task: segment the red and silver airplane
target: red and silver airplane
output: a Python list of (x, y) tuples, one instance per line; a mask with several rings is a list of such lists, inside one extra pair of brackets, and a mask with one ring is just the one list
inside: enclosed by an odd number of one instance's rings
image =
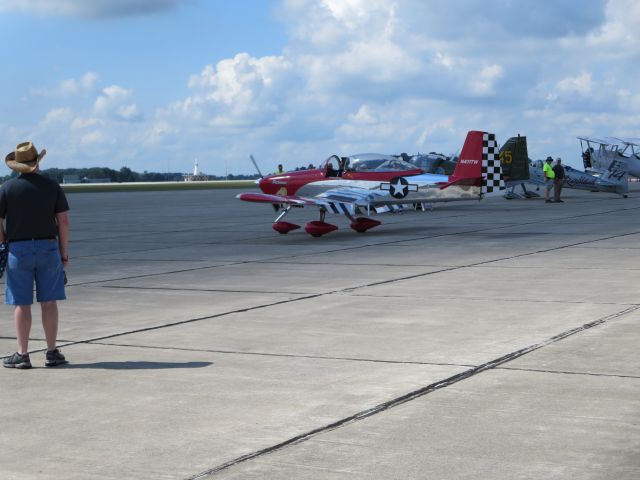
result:
[(304, 231), (313, 236), (318, 237), (337, 229), (335, 225), (325, 222), (326, 213), (343, 214), (351, 221), (350, 228), (361, 233), (382, 223), (369, 217), (374, 213), (394, 212), (402, 210), (406, 207), (425, 210), (425, 204), (459, 200), (480, 200), (484, 195), (499, 194), (505, 187), (499, 156), (499, 150), (494, 134), (480, 131), (469, 131), (454, 172), (450, 175), (426, 174), (420, 169), (395, 157), (375, 154), (356, 155), (349, 157), (330, 156), (319, 168), (272, 175), (261, 178), (258, 182), (261, 192), (240, 193), (237, 198), (244, 201), (272, 204), (277, 211), (282, 210), (273, 223), (273, 229), (282, 234), (301, 227), (282, 220), (292, 208), (315, 207), (319, 210), (319, 220), (307, 222)]

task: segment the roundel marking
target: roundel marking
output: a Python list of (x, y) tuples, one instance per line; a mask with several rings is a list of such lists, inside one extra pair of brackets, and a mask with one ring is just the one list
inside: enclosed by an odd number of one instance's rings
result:
[(405, 178), (401, 177), (396, 177), (390, 181), (390, 192), (393, 197), (397, 199), (401, 199), (406, 197), (409, 191), (409, 183)]

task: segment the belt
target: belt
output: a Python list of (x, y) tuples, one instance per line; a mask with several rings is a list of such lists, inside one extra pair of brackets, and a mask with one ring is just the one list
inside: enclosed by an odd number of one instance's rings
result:
[(57, 236), (47, 236), (45, 237), (38, 237), (26, 238), (12, 239), (7, 242), (9, 243), (24, 241), (44, 240), (55, 240)]

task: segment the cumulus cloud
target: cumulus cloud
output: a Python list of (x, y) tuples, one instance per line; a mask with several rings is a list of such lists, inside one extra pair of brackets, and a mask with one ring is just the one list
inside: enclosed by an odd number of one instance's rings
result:
[(89, 1), (83, 0), (4, 0), (0, 5), (0, 11), (20, 11), (45, 15), (61, 15), (91, 19), (114, 18), (157, 13), (172, 10), (183, 4), (193, 3), (193, 0), (93, 0)]
[(79, 78), (72, 78), (64, 79), (54, 88), (41, 88), (32, 90), (30, 94), (37, 96), (69, 96), (88, 95), (94, 92), (95, 87), (100, 78), (95, 72), (88, 72)]
[[(637, 88), (615, 79), (595, 79), (591, 71), (584, 69), (585, 56), (599, 53), (583, 51), (587, 38), (594, 44), (614, 25), (619, 26), (622, 0), (592, 0), (577, 12), (573, 0), (543, 3), (505, 0), (461, 0), (454, 8), (445, 0), (426, 3), (404, 0), (282, 0), (279, 16), (286, 22), (292, 39), (281, 55), (256, 58), (245, 52), (206, 67), (189, 79), (192, 95), (159, 111), (147, 135), (159, 143), (168, 138), (177, 139), (178, 131), (214, 128), (267, 143), (284, 154), (297, 147), (301, 152), (337, 147), (365, 151), (377, 146), (386, 151), (411, 148), (429, 149), (429, 142), (457, 147), (468, 128), (519, 130), (525, 135), (529, 129), (549, 135), (538, 123), (570, 126), (585, 108), (611, 108), (636, 97)], [(599, 123), (591, 116), (592, 128)]]
[(208, 65), (197, 75), (191, 75), (188, 84), (194, 94), (170, 109), (170, 114), (177, 113), (183, 116), (189, 116), (200, 119), (210, 125), (219, 126), (249, 126), (263, 123), (280, 112), (288, 93), (288, 88), (297, 81), (291, 63), (281, 56), (252, 57), (246, 53), (240, 53), (233, 58), (220, 61), (216, 66)]
[(71, 108), (62, 107), (60, 108), (56, 108), (47, 112), (41, 124), (41, 125), (45, 126), (54, 124), (67, 123), (71, 119), (72, 115)]
[(61, 91), (66, 94), (72, 95), (80, 93), (86, 93), (91, 92), (99, 78), (98, 75), (92, 72), (87, 72), (78, 80), (74, 79), (70, 79), (66, 80), (61, 83)]
[(99, 125), (103, 125), (104, 122), (96, 118), (86, 118), (76, 117), (71, 124), (71, 130), (79, 130), (88, 128), (94, 126)]
[(81, 136), (80, 143), (82, 146), (86, 146), (104, 143), (107, 139), (107, 135), (102, 131), (98, 130), (94, 130)]
[(484, 66), (480, 71), (470, 82), (470, 87), (473, 93), (477, 95), (491, 95), (495, 94), (494, 86), (495, 82), (503, 76), (504, 70), (502, 66), (495, 64), (494, 65)]
[(494, 38), (515, 37), (522, 39), (536, 38), (549, 39), (571, 36), (581, 36), (597, 30), (603, 23), (606, 0), (587, 0), (581, 3), (578, 9), (575, 0), (557, 0), (553, 2), (540, 2), (536, 0), (527, 0), (515, 2), (511, 0), (458, 0), (453, 4), (447, 0), (431, 0), (427, 2), (416, 2), (409, 0), (398, 0), (396, 10), (405, 20), (412, 31), (423, 31), (433, 38), (455, 42), (462, 41), (475, 40), (477, 48), (481, 48)]
[(132, 91), (116, 85), (112, 85), (103, 89), (102, 93), (95, 101), (93, 109), (96, 114), (110, 116), (123, 120), (136, 120), (141, 118), (135, 103), (128, 103), (132, 95)]
[[(282, 50), (258, 57), (254, 52), (237, 52), (225, 59), (201, 60), (201, 69), (181, 73), (190, 91), (181, 98), (163, 98), (153, 111), (141, 113), (133, 91), (126, 86), (101, 84), (97, 74), (89, 73), (78, 79), (67, 79), (53, 89), (62, 98), (82, 97), (82, 102), (71, 107), (50, 108), (41, 128), (67, 127), (71, 143), (106, 148), (115, 141), (119, 151), (134, 152), (137, 145), (162, 155), (174, 152), (190, 160), (207, 152), (220, 161), (247, 157), (247, 150), (266, 151), (292, 168), (293, 158), (315, 163), (332, 152), (437, 150), (449, 153), (459, 147), (468, 129), (485, 129), (498, 133), (500, 140), (519, 132), (529, 137), (531, 156), (559, 155), (570, 158), (577, 134), (624, 134), (639, 137), (640, 132), (629, 132), (637, 124), (640, 95), (636, 82), (640, 65), (636, 62), (639, 40), (640, 7), (632, 0), (585, 0), (578, 9), (574, 0), (543, 2), (532, 0), (459, 0), (453, 8), (449, 0), (281, 0), (279, 14), (290, 37)], [(63, 0), (55, 3), (63, 13), (96, 18), (176, 8), (182, 1), (74, 2)], [(36, 11), (45, 12), (54, 2), (26, 2)], [(206, 171), (220, 174), (221, 164)]]
[(595, 31), (590, 32), (587, 38), (587, 44), (596, 47), (610, 47), (608, 54), (615, 57), (637, 55), (637, 47), (640, 42), (640, 32), (637, 27), (640, 23), (640, 3), (634, 0), (610, 0), (606, 6), (606, 22), (602, 24), (600, 28)]
[(576, 76), (564, 78), (557, 83), (556, 90), (560, 93), (578, 93), (582, 95), (588, 95), (592, 90), (593, 86), (592, 73), (584, 72)]

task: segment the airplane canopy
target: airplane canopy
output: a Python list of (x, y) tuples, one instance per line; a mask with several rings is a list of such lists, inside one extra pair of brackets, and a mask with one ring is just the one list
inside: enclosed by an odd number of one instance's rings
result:
[(371, 153), (364, 154), (358, 154), (347, 157), (347, 170), (357, 172), (366, 172), (370, 171), (381, 172), (398, 171), (415, 170), (415, 166), (399, 158), (388, 155)]

